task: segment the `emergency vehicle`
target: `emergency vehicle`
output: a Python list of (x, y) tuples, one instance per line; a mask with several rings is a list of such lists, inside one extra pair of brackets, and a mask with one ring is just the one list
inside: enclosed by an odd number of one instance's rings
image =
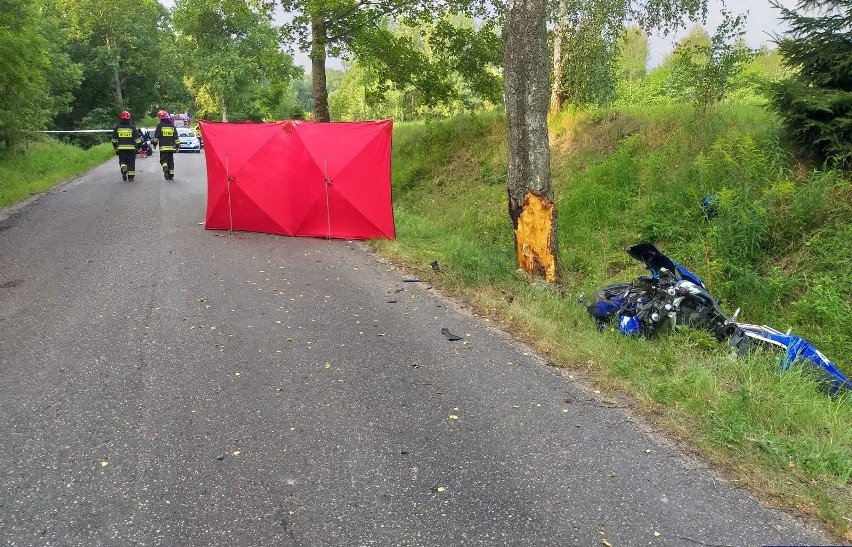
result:
[(174, 114), (173, 117), (174, 126), (177, 128), (183, 127), (190, 128), (190, 123), (191, 117), (187, 114)]

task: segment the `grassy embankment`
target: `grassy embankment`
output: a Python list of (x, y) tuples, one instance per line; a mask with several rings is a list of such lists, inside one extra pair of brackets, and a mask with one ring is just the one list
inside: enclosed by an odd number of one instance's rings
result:
[(9, 153), (0, 157), (0, 207), (15, 203), (29, 196), (49, 189), (62, 181), (81, 174), (102, 163), (114, 155), (111, 144), (106, 143), (84, 150), (74, 146), (60, 143), (48, 137), (34, 142), (30, 142), (26, 150), (19, 153)]
[[(835, 172), (813, 170), (794, 162), (778, 141), (778, 124), (759, 107), (727, 105), (705, 118), (686, 107), (565, 113), (551, 121), (553, 179), (558, 207), (560, 254), (565, 269), (555, 292), (516, 274), (511, 227), (507, 212), (505, 119), (497, 114), (463, 117), (443, 122), (397, 125), (394, 137), (393, 174), (397, 240), (376, 242), (376, 247), (435, 284), (471, 303), (474, 308), (545, 352), (551, 360), (593, 380), (611, 396), (622, 395), (637, 410), (774, 505), (798, 510), (822, 520), (836, 533), (852, 541), (852, 397), (828, 398), (801, 368), (779, 376), (776, 357), (762, 355), (733, 359), (729, 350), (701, 332), (684, 330), (652, 340), (628, 338), (614, 332), (598, 332), (577, 298), (604, 284), (633, 279), (646, 271), (622, 251), (627, 245), (648, 240), (702, 277), (727, 310), (742, 306), (741, 321), (768, 324), (809, 338), (849, 375), (852, 370), (852, 295), (852, 183)], [(712, 192), (719, 196), (718, 217), (707, 221), (701, 212), (701, 199)], [(435, 259), (442, 268), (438, 274), (427, 265)]]

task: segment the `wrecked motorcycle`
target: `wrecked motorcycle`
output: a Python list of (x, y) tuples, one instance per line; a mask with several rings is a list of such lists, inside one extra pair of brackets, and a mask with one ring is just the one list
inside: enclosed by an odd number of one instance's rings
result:
[(619, 332), (633, 335), (638, 334), (651, 335), (661, 331), (672, 330), (676, 325), (684, 324), (709, 331), (720, 341), (730, 337), (736, 330), (736, 323), (721, 308), (717, 299), (712, 296), (701, 279), (682, 265), (675, 262), (658, 250), (654, 245), (645, 243), (629, 247), (626, 252), (636, 260), (644, 263), (651, 276), (641, 276), (634, 282), (604, 286), (596, 292), (594, 303), (586, 309), (596, 320), (600, 328), (615, 320)]
[(738, 310), (731, 316), (727, 315), (699, 277), (661, 252), (653, 244), (639, 244), (628, 248), (627, 253), (636, 260), (644, 263), (651, 276), (641, 276), (634, 282), (608, 285), (598, 290), (594, 302), (586, 308), (601, 329), (614, 322), (619, 332), (628, 335), (651, 335), (684, 324), (710, 332), (720, 342), (725, 341), (740, 354), (759, 348), (781, 350), (779, 368), (784, 372), (800, 359), (813, 365), (831, 394), (836, 395), (842, 390), (852, 390), (852, 382), (828, 359), (806, 339), (788, 333), (783, 333), (765, 325), (759, 326), (737, 322)]

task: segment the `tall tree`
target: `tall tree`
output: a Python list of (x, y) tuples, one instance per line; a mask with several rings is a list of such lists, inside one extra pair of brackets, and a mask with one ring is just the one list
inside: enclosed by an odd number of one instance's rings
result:
[(794, 143), (817, 161), (832, 161), (847, 168), (852, 167), (852, 4), (847, 0), (798, 0), (795, 9), (789, 9), (773, 0), (772, 5), (781, 11), (781, 16), (790, 28), (786, 36), (777, 40), (778, 48), (787, 64), (794, 72), (794, 76), (772, 86), (772, 105), (782, 118), (787, 132)]
[(71, 29), (72, 57), (84, 67), (83, 94), (76, 97), (75, 106), (77, 117), (82, 118), (95, 109), (112, 113), (111, 120), (118, 109), (127, 108), (140, 114), (147, 111), (153, 99), (158, 66), (150, 61), (158, 54), (157, 43), (167, 15), (165, 8), (156, 0), (138, 0), (133, 4), (132, 13), (128, 9), (127, 4), (119, 0), (58, 0), (57, 7)]
[(728, 93), (736, 77), (753, 54), (751, 50), (744, 45), (742, 38), (745, 19), (743, 15), (735, 16), (723, 9), (723, 20), (712, 36), (700, 27), (696, 27), (677, 47), (674, 53), (673, 75), (676, 82), (675, 86), (682, 95), (704, 111), (721, 101)]
[(278, 50), (282, 35), (272, 23), (272, 6), (262, 1), (227, 0), (177, 0), (172, 17), (178, 35), (180, 56), (189, 88), (196, 98), (199, 114), (203, 116), (218, 115), (223, 122), (233, 117), (246, 119), (260, 116), (255, 101), (259, 92), (279, 93), (277, 89), (270, 89), (270, 83), (290, 80), (298, 75), (290, 56)]
[(41, 32), (38, 19), (38, 11), (33, 3), (27, 0), (4, 0), (0, 12), (0, 97), (0, 141), (9, 146), (23, 130), (43, 128), (51, 116), (49, 109), (51, 102), (48, 83), (44, 75), (50, 68), (50, 60), (47, 54), (48, 42)]
[(567, 32), (567, 0), (557, 0), (557, 12), (555, 20), (555, 28), (553, 34), (553, 46), (551, 78), (553, 83), (551, 87), (550, 111), (556, 113), (560, 111), (565, 100), (564, 93), (564, 85), (562, 85), (564, 64), (563, 59), (563, 41)]
[[(505, 48), (504, 59), (505, 101), (509, 127), (509, 157), (507, 183), (510, 217), (513, 223), (518, 263), (526, 272), (544, 277), (551, 282), (556, 280), (559, 264), (557, 245), (557, 221), (550, 170), (550, 152), (548, 139), (547, 116), (550, 77), (547, 35), (547, 20), (548, 8), (546, 0), (509, 0), (503, 36)], [(684, 13), (696, 13), (706, 11), (706, 0), (649, 0), (633, 2), (629, 0), (600, 0), (612, 3), (612, 14), (623, 16), (625, 9), (645, 28), (678, 25)]]
[(517, 256), (519, 267), (532, 274), (554, 283), (559, 267), (556, 232), (557, 222), (550, 168), (550, 155), (547, 124), (550, 73), (546, 22), (547, 0), (510, 0), (506, 20), (503, 30), (504, 58), (505, 102), (509, 129), (508, 170), (507, 185), (509, 214), (513, 224)]
[(637, 25), (631, 25), (626, 27), (618, 38), (616, 62), (616, 75), (619, 80), (634, 81), (644, 78), (647, 72), (647, 67), (649, 52), (649, 42), (647, 32)]

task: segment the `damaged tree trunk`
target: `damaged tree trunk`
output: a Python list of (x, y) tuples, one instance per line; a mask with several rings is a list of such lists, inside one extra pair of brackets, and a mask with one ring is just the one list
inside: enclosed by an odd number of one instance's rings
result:
[(509, 130), (508, 171), (507, 184), (509, 214), (513, 222), (518, 266), (534, 276), (541, 276), (550, 282), (556, 282), (558, 267), (556, 211), (553, 200), (547, 120), (549, 97), (549, 61), (546, 22), (547, 0), (510, 0), (507, 20), (503, 30), (505, 49), (504, 62), (505, 100)]

